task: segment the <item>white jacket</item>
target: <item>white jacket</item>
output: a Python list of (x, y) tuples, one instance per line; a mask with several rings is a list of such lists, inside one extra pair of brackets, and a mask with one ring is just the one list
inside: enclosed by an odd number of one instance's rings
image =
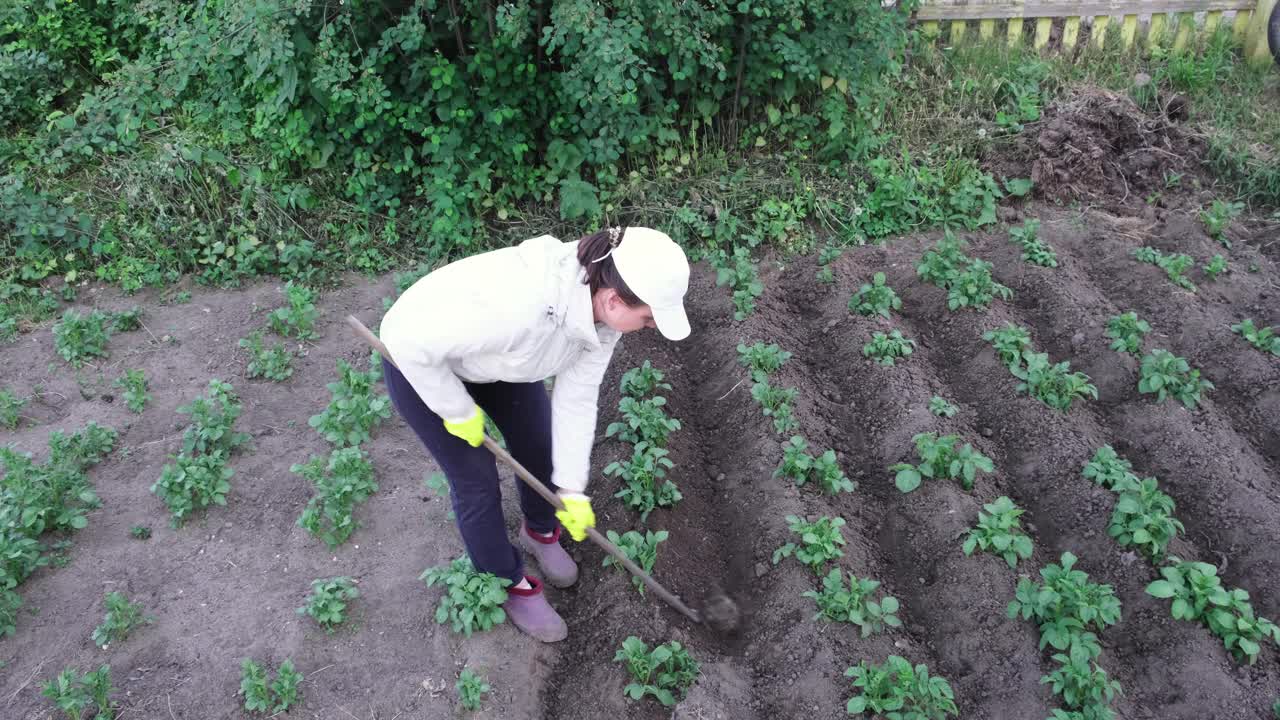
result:
[(555, 377), (552, 395), (552, 483), (562, 489), (581, 493), (586, 488), (597, 417), (599, 388), (621, 333), (594, 322), (590, 292), (576, 256), (578, 241), (565, 243), (545, 234), (514, 246), (467, 257), (429, 273), (405, 291), (383, 317), (379, 333), (394, 361), (427, 406), (444, 420), (459, 421), (466, 419), (475, 403), (461, 382), (533, 382)]

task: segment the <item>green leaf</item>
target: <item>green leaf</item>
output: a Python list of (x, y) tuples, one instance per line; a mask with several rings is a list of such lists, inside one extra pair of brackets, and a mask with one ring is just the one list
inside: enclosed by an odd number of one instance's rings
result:
[(1022, 197), (1028, 194), (1033, 186), (1033, 182), (1028, 178), (1009, 178), (1004, 181), (1005, 188), (1009, 195), (1016, 197)]
[(918, 488), (921, 483), (921, 474), (915, 469), (904, 470), (898, 472), (895, 477), (895, 485), (902, 493), (908, 493)]
[(1174, 587), (1170, 582), (1163, 580), (1158, 580), (1149, 584), (1146, 588), (1146, 592), (1154, 597), (1166, 599), (1171, 598), (1175, 595), (1176, 591)]
[(561, 182), (560, 191), (560, 209), (562, 219), (568, 220), (586, 217), (595, 217), (600, 213), (601, 209), (595, 186), (580, 179), (566, 179)]

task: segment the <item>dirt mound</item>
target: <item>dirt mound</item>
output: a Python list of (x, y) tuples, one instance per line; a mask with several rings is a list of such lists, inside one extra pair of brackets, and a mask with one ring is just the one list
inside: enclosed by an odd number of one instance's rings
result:
[(1154, 98), (1152, 112), (1145, 111), (1128, 96), (1097, 88), (1085, 88), (1049, 108), (1032, 152), (1031, 177), (1041, 195), (1049, 199), (1091, 199), (1107, 205), (1123, 204), (1130, 199), (1164, 187), (1168, 173), (1184, 173), (1198, 164), (1201, 151), (1198, 141), (1175, 122), (1185, 116), (1186, 102), (1179, 96)]

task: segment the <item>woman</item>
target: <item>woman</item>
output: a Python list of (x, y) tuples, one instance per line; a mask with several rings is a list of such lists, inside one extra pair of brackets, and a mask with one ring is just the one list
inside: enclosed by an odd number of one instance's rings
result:
[[(405, 291), (383, 318), (379, 334), (399, 369), (384, 360), (385, 381), (394, 405), (439, 464), (448, 478), (456, 521), (473, 566), (511, 581), (504, 610), (518, 628), (545, 643), (566, 638), (567, 626), (547, 601), (540, 580), (525, 574), (521, 555), (507, 537), (495, 459), (482, 445), (485, 413), (494, 420), (515, 459), (556, 492), (566, 508), (559, 512), (522, 482), (517, 484), (524, 517), (517, 544), (535, 559), (547, 581), (560, 588), (574, 584), (578, 568), (559, 543), (562, 526), (578, 542), (595, 520), (586, 489), (597, 416), (599, 387), (621, 334), (654, 326), (670, 340), (681, 340), (691, 332), (683, 306), (690, 268), (683, 250), (665, 234), (647, 227), (614, 228), (566, 243), (544, 235), (514, 246), (465, 258), (430, 273)], [(542, 381), (555, 377), (550, 399)]]

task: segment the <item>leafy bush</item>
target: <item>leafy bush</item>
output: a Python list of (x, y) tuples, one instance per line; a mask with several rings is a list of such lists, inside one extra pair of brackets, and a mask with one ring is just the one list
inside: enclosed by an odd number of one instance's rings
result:
[(667, 469), (673, 467), (672, 461), (667, 458), (668, 451), (640, 441), (635, 447), (631, 459), (626, 463), (615, 461), (603, 468), (605, 475), (618, 477), (624, 484), (623, 488), (613, 496), (622, 499), (627, 507), (640, 512), (641, 522), (645, 522), (650, 512), (657, 507), (672, 507), (683, 498), (676, 485), (671, 480), (664, 480)]
[(1021, 246), (1023, 250), (1022, 259), (1026, 262), (1044, 267), (1057, 267), (1058, 263), (1056, 255), (1052, 248), (1039, 239), (1038, 234), (1040, 226), (1040, 221), (1036, 219), (1026, 219), (1021, 227), (1014, 227), (1009, 229), (1011, 241)]
[(886, 275), (882, 272), (875, 272), (871, 283), (864, 283), (860, 288), (851, 298), (848, 304), (850, 311), (866, 316), (870, 316), (878, 314), (886, 318), (890, 318), (890, 312), (894, 310), (900, 310), (902, 306), (901, 300), (893, 289), (886, 284)]
[(318, 313), (314, 304), (315, 296), (313, 290), (289, 281), (285, 286), (286, 306), (275, 309), (268, 316), (269, 325), (273, 331), (282, 336), (305, 340), (317, 338), (314, 328)]
[(453, 632), (463, 633), (468, 637), (475, 631), (487, 631), (507, 618), (503, 606), (507, 598), (506, 586), (512, 585), (510, 579), (497, 577), (491, 573), (477, 571), (465, 555), (454, 560), (448, 565), (435, 566), (424, 570), (420, 577), (428, 588), (440, 583), (445, 591), (436, 610), (435, 619), (440, 625), (450, 621)]
[(359, 593), (351, 577), (335, 577), (326, 579), (316, 579), (312, 581), (310, 593), (306, 599), (306, 604), (296, 609), (297, 614), (310, 616), (326, 630), (332, 632), (335, 626), (344, 622), (346, 617), (346, 609), (350, 601), (358, 597)]
[(646, 643), (634, 636), (628, 636), (615, 655), (614, 662), (624, 662), (633, 681), (624, 688), (624, 693), (633, 700), (640, 700), (646, 695), (652, 695), (666, 707), (675, 706), (679, 693), (679, 699), (683, 699), (700, 674), (700, 666), (679, 643), (674, 641), (649, 649)]
[(1168, 543), (1180, 532), (1184, 532), (1183, 524), (1173, 516), (1175, 505), (1173, 499), (1158, 489), (1156, 478), (1147, 478), (1123, 490), (1118, 498), (1107, 532), (1123, 546), (1137, 545), (1144, 555), (1154, 562), (1160, 561), (1164, 556)]
[(1155, 265), (1165, 271), (1170, 280), (1179, 286), (1193, 292), (1197, 291), (1195, 285), (1185, 276), (1185, 272), (1194, 266), (1194, 260), (1186, 254), (1165, 255), (1158, 250), (1150, 247), (1142, 247), (1134, 250), (1134, 256), (1139, 261)]
[(1273, 355), (1280, 356), (1280, 336), (1276, 335), (1274, 330), (1269, 327), (1258, 329), (1251, 319), (1245, 319), (1240, 322), (1231, 326), (1232, 331), (1240, 335), (1252, 345), (1259, 350)]
[(311, 482), (316, 491), (296, 523), (324, 542), (331, 549), (345, 542), (359, 525), (352, 515), (355, 507), (369, 498), (378, 488), (374, 478), (373, 467), (360, 447), (333, 449), (327, 459), (314, 456), (305, 464), (293, 464), (290, 469)]
[(1215, 388), (1210, 381), (1201, 379), (1199, 370), (1191, 369), (1186, 360), (1162, 349), (1156, 349), (1141, 359), (1139, 392), (1145, 394), (1156, 393), (1158, 402), (1162, 403), (1169, 397), (1174, 397), (1183, 403), (1188, 409), (1193, 409), (1201, 402), (1201, 393)]
[(776, 343), (767, 345), (758, 341), (751, 346), (743, 344), (738, 345), (739, 362), (750, 370), (752, 380), (757, 383), (766, 382), (770, 374), (777, 371), (792, 357), (792, 353), (782, 350)]
[(162, 471), (160, 478), (151, 486), (151, 492), (163, 501), (171, 514), (171, 522), (175, 528), (182, 525), (192, 512), (213, 504), (224, 505), (234, 471), (226, 465), (232, 453), (250, 439), (247, 434), (234, 431), (234, 423), (241, 411), (239, 399), (229, 384), (213, 378), (208, 385), (208, 397), (198, 396), (188, 405), (177, 408), (178, 412), (191, 415), (191, 424), (184, 430), (182, 450)]
[(1224, 645), (1238, 661), (1244, 659), (1251, 665), (1255, 663), (1261, 650), (1261, 644), (1267, 640), (1280, 644), (1280, 628), (1265, 618), (1256, 616), (1246, 591), (1238, 588), (1228, 590), (1221, 585), (1216, 567), (1208, 563), (1185, 561), (1171, 555), (1169, 564), (1159, 570), (1163, 578), (1149, 584), (1145, 590), (1150, 596), (1172, 600), (1171, 614), (1176, 619), (1200, 622), (1223, 641)]
[(42, 684), (42, 695), (50, 700), (72, 720), (89, 719), (88, 711), (90, 707), (94, 708), (94, 718), (114, 718), (114, 710), (109, 696), (113, 690), (110, 677), (110, 667), (105, 664), (95, 670), (82, 675), (74, 668), (66, 668), (54, 679)]
[(912, 353), (916, 344), (914, 340), (904, 337), (899, 330), (894, 329), (889, 335), (881, 332), (873, 333), (872, 340), (863, 346), (863, 355), (874, 359), (882, 365), (893, 366), (898, 358), (904, 358)]
[(1030, 350), (1032, 346), (1030, 334), (1026, 328), (1010, 323), (1006, 323), (1005, 327), (985, 332), (982, 337), (992, 344), (1001, 362), (1011, 368), (1020, 364), (1023, 352)]
[(629, 369), (623, 376), (621, 382), (621, 393), (626, 396), (641, 399), (659, 389), (672, 390), (671, 385), (662, 381), (666, 375), (661, 371), (652, 367), (650, 361), (646, 359), (640, 367)]
[(1023, 352), (1024, 366), (1010, 368), (1012, 374), (1023, 382), (1019, 383), (1016, 389), (1019, 393), (1025, 392), (1037, 398), (1047, 405), (1063, 412), (1068, 411), (1074, 399), (1091, 397), (1096, 399), (1098, 395), (1096, 387), (1088, 382), (1089, 376), (1081, 372), (1069, 372), (1070, 366), (1069, 360), (1050, 365), (1046, 353)]
[(900, 604), (893, 596), (884, 596), (878, 601), (870, 599), (880, 586), (880, 581), (857, 577), (851, 574), (846, 587), (839, 567), (835, 567), (824, 577), (822, 591), (807, 591), (801, 596), (813, 598), (820, 609), (814, 619), (821, 618), (834, 622), (845, 622), (858, 625), (861, 629), (861, 636), (866, 637), (883, 630), (885, 626), (900, 627), (902, 622), (895, 616)]
[(1130, 311), (1120, 315), (1112, 316), (1108, 321), (1106, 327), (1106, 335), (1114, 340), (1109, 347), (1115, 351), (1128, 353), (1136, 356), (1140, 354), (1143, 337), (1152, 330), (1150, 326), (1146, 321), (1140, 319), (1135, 312)]
[(1243, 212), (1245, 205), (1241, 202), (1231, 202), (1215, 199), (1208, 208), (1200, 212), (1200, 218), (1205, 227), (1207, 233), (1225, 247), (1230, 248), (1232, 243), (1226, 238), (1225, 231), (1232, 221)]
[(665, 448), (670, 434), (683, 426), (678, 419), (668, 417), (663, 409), (666, 404), (666, 399), (660, 395), (641, 400), (628, 396), (621, 399), (619, 404), (622, 420), (609, 424), (606, 429), (606, 437), (616, 436), (621, 440), (637, 445), (645, 443), (657, 448)]
[(755, 382), (752, 388), (752, 397), (761, 405), (763, 414), (767, 417), (772, 417), (775, 430), (779, 435), (798, 429), (798, 421), (794, 419), (792, 404), (798, 392), (795, 388), (780, 388), (772, 386), (766, 381)]
[(491, 688), (484, 678), (465, 666), (455, 684), (455, 688), (459, 696), (459, 701), (464, 709), (474, 711), (479, 709), (484, 695), (490, 692)]
[(731, 258), (722, 251), (712, 260), (717, 272), (716, 286), (728, 285), (731, 289), (735, 311), (734, 316), (739, 322), (755, 311), (755, 299), (763, 293), (764, 288), (758, 277), (755, 266), (750, 256), (750, 251), (744, 247), (735, 247)]
[(293, 373), (292, 363), (293, 355), (282, 343), (276, 343), (269, 349), (264, 346), (263, 331), (259, 329), (238, 341), (238, 346), (249, 351), (250, 359), (247, 368), (247, 374), (250, 379), (262, 377), (275, 381), (287, 380)]
[(28, 399), (17, 396), (7, 389), (0, 389), (0, 425), (12, 429), (17, 427), (20, 417), (21, 410), (24, 408), (28, 401)]
[(953, 691), (945, 679), (930, 675), (926, 665), (920, 664), (913, 666), (901, 656), (890, 655), (884, 665), (873, 665), (864, 660), (856, 667), (846, 668), (845, 675), (852, 678), (852, 686), (859, 694), (849, 700), (846, 707), (847, 713), (854, 716), (868, 712), (888, 718), (910, 718), (914, 720), (942, 720), (949, 715), (960, 715), (955, 705)]
[(1084, 639), (1084, 644), (1096, 643), (1096, 639), (1085, 637), (1090, 627), (1101, 630), (1120, 621), (1121, 606), (1110, 585), (1093, 583), (1083, 571), (1072, 569), (1078, 558), (1067, 551), (1061, 557), (1061, 564), (1050, 563), (1040, 571), (1044, 583), (1036, 583), (1025, 577), (1019, 580), (1014, 600), (1008, 605), (1008, 617), (1013, 618), (1034, 619), (1041, 631), (1041, 649), (1048, 645), (1058, 650), (1067, 650)]
[[(643, 534), (633, 530), (619, 536), (614, 530), (607, 530), (607, 538), (617, 546), (624, 555), (647, 573), (650, 573), (656, 560), (657, 546), (668, 538), (667, 530), (647, 531)], [(603, 562), (604, 567), (615, 566), (626, 574), (626, 568), (611, 555), (606, 555)], [(631, 576), (631, 581), (641, 595), (644, 595), (644, 583), (638, 577)]]
[(968, 442), (958, 449), (959, 437), (955, 435), (938, 436), (934, 433), (921, 433), (912, 437), (921, 463), (915, 466), (905, 463), (895, 464), (888, 469), (895, 472), (895, 485), (903, 493), (911, 492), (919, 486), (923, 478), (960, 479), (964, 488), (971, 491), (977, 472), (994, 472), (994, 465), (991, 460), (976, 450)]
[(968, 556), (976, 549), (990, 552), (1004, 558), (1010, 568), (1015, 568), (1018, 560), (1030, 559), (1033, 551), (1032, 541), (1022, 529), (1019, 517), (1025, 512), (1014, 505), (1011, 499), (1006, 496), (1000, 496), (995, 502), (983, 505), (984, 511), (979, 511), (978, 521), (975, 527), (971, 528), (963, 546), (964, 553)]
[(268, 673), (263, 667), (251, 659), (243, 658), (241, 666), (242, 674), (240, 694), (245, 697), (244, 709), (249, 712), (271, 712), (277, 715), (302, 701), (298, 687), (304, 676), (296, 671), (291, 659), (284, 660), (278, 668), (275, 679), (268, 683)]
[(958, 407), (939, 396), (932, 396), (928, 406), (931, 413), (940, 417), (954, 417), (959, 411)]
[(379, 354), (375, 351), (371, 356), (368, 371), (363, 373), (356, 370), (344, 360), (338, 359), (339, 380), (326, 385), (332, 396), (329, 405), (320, 413), (310, 417), (309, 424), (331, 443), (338, 447), (355, 446), (369, 439), (372, 428), (391, 415), (390, 400), (386, 395), (374, 396), (373, 388), (382, 375)]
[(142, 370), (134, 369), (126, 369), (124, 375), (114, 382), (115, 386), (121, 388), (126, 406), (135, 413), (141, 413), (150, 399), (146, 377)]
[(789, 542), (776, 549), (772, 557), (772, 562), (776, 565), (781, 559), (794, 554), (797, 559), (810, 567), (816, 575), (822, 575), (825, 564), (844, 555), (840, 547), (846, 544), (840, 529), (846, 524), (842, 517), (821, 517), (812, 522), (808, 522), (803, 518), (789, 514), (786, 519), (792, 532), (800, 536), (800, 544)]
[(141, 605), (131, 602), (120, 592), (108, 592), (104, 597), (106, 612), (103, 622), (95, 628), (92, 634), (92, 641), (99, 647), (105, 649), (112, 643), (123, 642), (133, 630), (140, 625), (152, 622), (153, 618), (145, 615)]

